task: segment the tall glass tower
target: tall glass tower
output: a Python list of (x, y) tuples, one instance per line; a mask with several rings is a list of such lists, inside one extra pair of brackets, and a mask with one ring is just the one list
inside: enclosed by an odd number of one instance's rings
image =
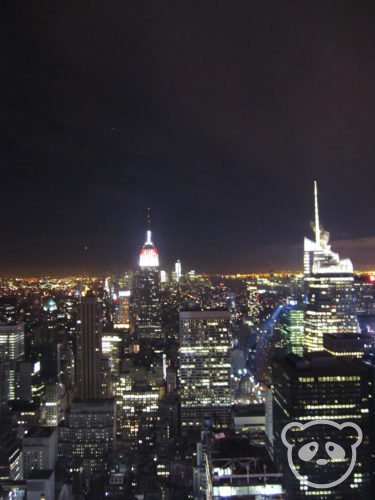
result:
[(304, 319), (305, 327), (305, 347), (307, 351), (316, 351), (323, 350), (323, 334), (328, 333), (359, 333), (359, 327), (356, 312), (353, 267), (352, 262), (348, 259), (340, 259), (339, 255), (331, 250), (329, 243), (329, 233), (322, 228), (319, 224), (318, 199), (317, 192), (317, 184), (315, 181), (314, 186), (315, 210), (315, 220), (314, 224), (315, 242), (305, 237), (304, 244), (304, 276), (306, 295), (306, 299)]
[(281, 347), (285, 353), (292, 353), (299, 356), (303, 355), (304, 325), (304, 311), (299, 306), (284, 306), (279, 318), (280, 341)]

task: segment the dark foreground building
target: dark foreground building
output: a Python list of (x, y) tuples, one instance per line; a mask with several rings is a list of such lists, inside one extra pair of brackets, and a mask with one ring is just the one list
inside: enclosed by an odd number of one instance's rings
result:
[[(284, 485), (290, 498), (294, 500), (311, 497), (322, 499), (328, 498), (349, 499), (359, 496), (363, 498), (371, 498), (369, 491), (371, 469), (369, 435), (369, 406), (373, 386), (367, 369), (357, 361), (344, 361), (324, 352), (315, 352), (300, 358), (292, 355), (286, 358), (274, 360), (272, 365), (273, 375), (273, 443), (275, 460), (284, 477)], [(326, 484), (335, 482), (347, 474), (347, 478), (338, 484), (333, 484), (327, 489)], [(288, 430), (283, 432), (285, 426), (297, 421), (299, 425), (290, 425)], [(351, 468), (352, 458), (354, 466), (351, 472), (346, 472)], [(292, 462), (293, 473), (288, 461)], [(359, 435), (363, 432), (362, 443)], [(291, 455), (288, 460), (288, 449)]]

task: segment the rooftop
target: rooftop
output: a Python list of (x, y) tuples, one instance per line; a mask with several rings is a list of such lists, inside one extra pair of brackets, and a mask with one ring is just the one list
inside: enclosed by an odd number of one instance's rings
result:
[(49, 437), (55, 432), (56, 428), (54, 427), (38, 427), (34, 426), (36, 427), (31, 427), (25, 436), (26, 440), (28, 438), (47, 438)]
[[(246, 439), (232, 436), (221, 439), (215, 439), (212, 445), (211, 452), (211, 463), (213, 467), (214, 475), (214, 479), (226, 482), (226, 480), (232, 476), (238, 478), (243, 475), (263, 473), (267, 470), (267, 473), (275, 473), (276, 469), (271, 459), (265, 446), (252, 444)], [(217, 477), (218, 469), (224, 469)]]
[(338, 376), (343, 375), (358, 375), (365, 369), (357, 363), (351, 360), (345, 360), (337, 358), (325, 351), (319, 351), (307, 354), (302, 358), (295, 355), (290, 355), (284, 358), (275, 358), (273, 361), (273, 365), (276, 369), (276, 370), (280, 368), (286, 371), (290, 376), (298, 377), (298, 376), (307, 374), (310, 376), (315, 376), (334, 375)]
[(265, 414), (265, 405), (263, 404), (249, 404), (251, 405), (241, 406), (236, 406), (233, 408), (233, 412), (234, 416), (238, 417), (251, 416), (264, 416)]
[(77, 411), (88, 411), (92, 412), (97, 410), (100, 411), (106, 410), (108, 411), (112, 411), (114, 407), (115, 403), (115, 398), (102, 398), (100, 399), (88, 399), (90, 400), (75, 399), (72, 404), (71, 409), (72, 412)]
[(374, 341), (374, 337), (371, 336), (366, 334), (358, 333), (340, 333), (332, 334), (326, 333), (328, 334), (324, 334), (324, 338), (328, 338), (334, 340), (347, 340), (354, 341), (352, 340), (365, 341)]
[(45, 480), (49, 479), (54, 472), (51, 468), (51, 470), (34, 470), (36, 469), (32, 470), (27, 481), (32, 480)]
[(187, 319), (212, 319), (221, 318), (230, 319), (230, 312), (226, 309), (211, 309), (209, 310), (190, 310), (180, 311), (179, 316), (180, 320)]

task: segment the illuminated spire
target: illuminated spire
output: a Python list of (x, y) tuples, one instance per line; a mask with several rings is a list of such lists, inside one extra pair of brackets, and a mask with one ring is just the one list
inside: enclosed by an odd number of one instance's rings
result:
[(320, 245), (320, 225), (319, 220), (318, 199), (318, 194), (317, 181), (314, 181), (314, 198), (315, 218), (314, 222), (315, 230), (315, 240), (317, 245)]
[(146, 240), (143, 246), (141, 251), (139, 265), (142, 267), (155, 267), (159, 266), (159, 261), (157, 248), (155, 246), (152, 241), (151, 236), (152, 235), (150, 227), (151, 227), (151, 210), (149, 207), (147, 210), (147, 223)]

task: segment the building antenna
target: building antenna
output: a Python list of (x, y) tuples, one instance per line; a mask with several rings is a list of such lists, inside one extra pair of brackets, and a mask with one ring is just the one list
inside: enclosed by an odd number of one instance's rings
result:
[(315, 230), (315, 240), (317, 245), (320, 245), (320, 226), (319, 219), (318, 198), (318, 192), (317, 181), (314, 181), (314, 199), (315, 219), (315, 224), (314, 222)]
[(152, 208), (148, 207), (147, 212), (147, 239), (146, 244), (152, 244), (151, 237), (151, 209)]

